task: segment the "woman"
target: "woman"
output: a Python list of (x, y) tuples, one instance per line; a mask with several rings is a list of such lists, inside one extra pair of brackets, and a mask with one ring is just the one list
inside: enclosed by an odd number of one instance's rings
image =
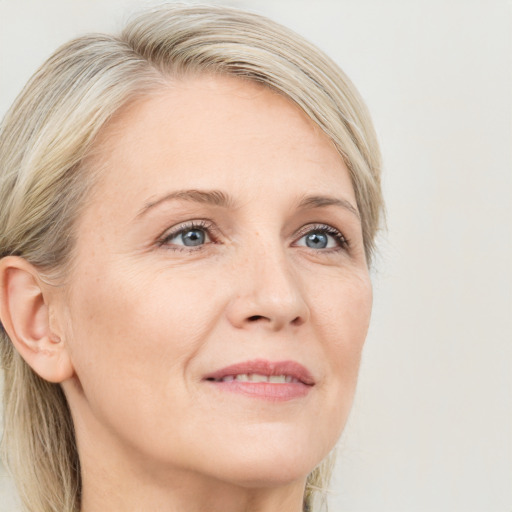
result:
[(370, 317), (371, 287), (368, 271), (381, 208), (378, 147), (365, 107), (350, 82), (326, 56), (293, 33), (262, 17), (227, 8), (168, 6), (139, 15), (118, 37), (103, 35), (82, 36), (59, 49), (34, 76), (4, 119), (0, 141), (1, 183), (0, 191), (2, 360), (5, 370), (4, 451), (27, 511), (167, 510), (284, 511), (313, 510), (316, 490), (322, 490), (329, 480), (329, 453), (341, 433), (354, 393), (360, 356)]

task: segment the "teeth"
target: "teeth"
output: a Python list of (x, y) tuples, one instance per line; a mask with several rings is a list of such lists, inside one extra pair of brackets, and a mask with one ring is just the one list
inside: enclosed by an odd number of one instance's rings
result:
[(299, 380), (291, 376), (287, 375), (276, 375), (270, 376), (259, 374), (238, 374), (224, 377), (218, 381), (225, 382), (230, 382), (234, 381), (243, 382), (267, 382), (276, 384), (293, 383), (299, 383)]
[(249, 375), (249, 381), (254, 382), (269, 382), (269, 378), (267, 376), (256, 374), (253, 374)]

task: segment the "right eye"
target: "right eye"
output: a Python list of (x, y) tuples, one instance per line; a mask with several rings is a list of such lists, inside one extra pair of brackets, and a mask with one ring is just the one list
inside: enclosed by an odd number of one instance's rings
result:
[(167, 240), (167, 243), (173, 243), (177, 245), (192, 246), (197, 246), (202, 245), (205, 241), (209, 241), (208, 234), (202, 229), (193, 228), (195, 229), (189, 229), (182, 231), (176, 235), (171, 238)]
[(210, 235), (211, 226), (204, 221), (194, 221), (177, 226), (170, 231), (165, 233), (163, 237), (159, 240), (159, 245), (174, 250), (194, 250), (194, 248), (199, 249), (206, 244), (214, 242), (213, 241)]

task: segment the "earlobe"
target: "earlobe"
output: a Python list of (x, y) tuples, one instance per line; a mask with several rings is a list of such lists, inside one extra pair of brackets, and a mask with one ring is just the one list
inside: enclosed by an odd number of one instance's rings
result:
[(48, 381), (58, 383), (68, 379), (73, 376), (74, 372), (67, 348), (59, 333), (52, 332), (50, 324), (48, 294), (35, 267), (22, 258), (14, 256), (9, 256), (0, 260), (0, 319), (15, 348), (27, 363), (39, 376)]

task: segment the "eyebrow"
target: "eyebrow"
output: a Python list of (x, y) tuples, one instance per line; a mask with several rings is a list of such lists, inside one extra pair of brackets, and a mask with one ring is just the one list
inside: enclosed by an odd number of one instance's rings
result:
[[(236, 209), (238, 204), (233, 198), (224, 192), (219, 190), (204, 190), (190, 189), (188, 190), (180, 190), (172, 192), (160, 198), (147, 202), (137, 215), (137, 219), (142, 216), (152, 209), (163, 203), (174, 200), (183, 200), (203, 204), (216, 206), (227, 209)], [(313, 196), (304, 196), (297, 202), (297, 209), (311, 209), (332, 206), (340, 207), (348, 211), (354, 215), (360, 220), (360, 214), (356, 207), (351, 204), (348, 200), (331, 196), (315, 195)]]
[(188, 190), (181, 190), (175, 191), (155, 200), (147, 202), (137, 215), (137, 217), (142, 217), (146, 212), (163, 203), (174, 200), (183, 200), (203, 204), (207, 204), (233, 210), (236, 206), (235, 201), (229, 196), (223, 192), (218, 190), (207, 191), (192, 189)]
[(348, 200), (331, 196), (305, 196), (299, 201), (298, 205), (298, 209), (320, 208), (328, 206), (336, 206), (341, 207), (347, 210), (356, 216), (360, 221), (360, 214), (357, 208), (351, 204)]

